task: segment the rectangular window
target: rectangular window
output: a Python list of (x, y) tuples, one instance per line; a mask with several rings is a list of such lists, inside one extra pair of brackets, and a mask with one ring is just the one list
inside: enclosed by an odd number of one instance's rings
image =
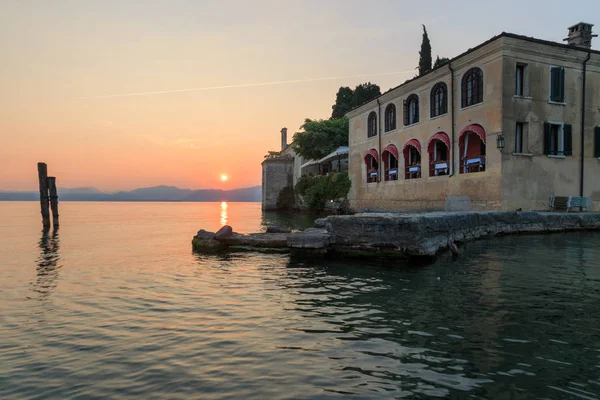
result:
[(558, 156), (572, 156), (572, 126), (568, 124), (545, 122), (544, 125), (544, 154)]
[(517, 64), (516, 71), (516, 95), (519, 96), (524, 96), (524, 89), (525, 71), (525, 67), (527, 67), (523, 64)]
[(523, 153), (523, 146), (524, 124), (520, 122), (519, 121), (516, 125), (515, 136), (515, 153)]
[(564, 86), (565, 76), (565, 69), (562, 67), (550, 67), (550, 101), (563, 103), (565, 100)]

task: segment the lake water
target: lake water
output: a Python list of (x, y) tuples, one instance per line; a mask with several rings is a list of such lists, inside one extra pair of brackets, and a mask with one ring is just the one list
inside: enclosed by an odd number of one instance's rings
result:
[(171, 399), (318, 399), (339, 398), (378, 399), (389, 398), (600, 399), (600, 233), (584, 233), (505, 237), (470, 243), (458, 261), (443, 255), (435, 264), (422, 267), (390, 263), (337, 261), (294, 263), (282, 255), (239, 254), (227, 256), (198, 256), (191, 253), (191, 238), (200, 227), (212, 231), (227, 222), (240, 232), (252, 232), (274, 222), (300, 227), (310, 225), (310, 216), (261, 215), (260, 203), (61, 203), (61, 229), (43, 237), (37, 202), (0, 203), (0, 398), (20, 399), (113, 398)]

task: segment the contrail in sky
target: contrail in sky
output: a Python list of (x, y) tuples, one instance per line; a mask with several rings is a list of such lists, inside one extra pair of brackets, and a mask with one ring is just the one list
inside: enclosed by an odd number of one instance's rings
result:
[(365, 74), (345, 76), (314, 78), (294, 80), (268, 82), (241, 84), (207, 87), (180, 89), (145, 92), (118, 94), (113, 94), (94, 96), (82, 97), (79, 99), (94, 99), (101, 98), (124, 97), (139, 96), (174, 93), (200, 91), (204, 91), (221, 89), (242, 88), (265, 86), (270, 86), (286, 84), (303, 83), (354, 78), (365, 77), (371, 76), (369, 77), (414, 73), (414, 69), (410, 71), (403, 71), (379, 73)]

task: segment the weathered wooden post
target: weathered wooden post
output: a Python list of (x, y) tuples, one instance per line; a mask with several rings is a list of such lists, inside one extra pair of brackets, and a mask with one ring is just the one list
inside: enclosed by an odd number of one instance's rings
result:
[(40, 204), (42, 217), (43, 227), (45, 229), (50, 229), (49, 201), (48, 190), (47, 168), (47, 164), (39, 162), (38, 165), (39, 189), (40, 191)]
[(48, 183), (49, 193), (50, 205), (52, 213), (53, 220), (52, 221), (54, 229), (58, 228), (59, 226), (58, 200), (57, 190), (56, 185), (56, 177), (48, 177)]

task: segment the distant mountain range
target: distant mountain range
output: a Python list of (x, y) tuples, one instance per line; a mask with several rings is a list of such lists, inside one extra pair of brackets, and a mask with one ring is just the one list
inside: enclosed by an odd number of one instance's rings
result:
[[(115, 193), (106, 193), (94, 188), (89, 187), (77, 188), (58, 188), (59, 201), (156, 201), (179, 202), (215, 202), (219, 201), (242, 202), (261, 202), (262, 191), (260, 186), (240, 189), (229, 190), (207, 189), (198, 190), (182, 189), (175, 187), (162, 185), (148, 188), (141, 188), (129, 191), (122, 191)], [(0, 201), (39, 201), (39, 192), (20, 192), (0, 191)]]

